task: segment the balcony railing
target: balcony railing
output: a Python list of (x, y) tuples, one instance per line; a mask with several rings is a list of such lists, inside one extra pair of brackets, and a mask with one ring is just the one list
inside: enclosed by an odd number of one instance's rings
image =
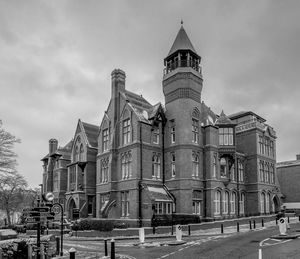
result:
[(202, 69), (200, 65), (199, 67), (199, 63), (198, 61), (190, 60), (178, 60), (171, 63), (168, 63), (165, 69), (164, 70), (164, 75), (168, 74), (169, 73), (179, 67), (190, 67), (196, 71), (201, 74), (202, 73)]

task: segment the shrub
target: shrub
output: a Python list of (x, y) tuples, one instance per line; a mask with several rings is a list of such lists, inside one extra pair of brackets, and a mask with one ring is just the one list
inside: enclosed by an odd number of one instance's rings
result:
[[(99, 219), (83, 219), (81, 220), (80, 220), (75, 224), (72, 225), (72, 229), (73, 231), (82, 230), (91, 230), (104, 231), (104, 232), (108, 231), (112, 231), (114, 227), (119, 226), (121, 226), (120, 224), (116, 224), (115, 220)], [(123, 223), (121, 228), (126, 228), (127, 226), (127, 225)]]

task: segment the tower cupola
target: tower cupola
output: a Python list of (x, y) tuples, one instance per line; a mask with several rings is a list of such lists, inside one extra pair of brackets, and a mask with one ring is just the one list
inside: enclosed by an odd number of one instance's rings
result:
[(181, 22), (181, 27), (169, 52), (167, 57), (164, 60), (164, 64), (165, 68), (164, 71), (164, 75), (165, 75), (173, 71), (178, 68), (185, 67), (189, 67), (201, 74), (201, 68), (200, 66), (201, 58), (197, 53), (194, 48), (184, 28), (183, 27), (183, 22)]
[(191, 99), (199, 103), (201, 102), (202, 83), (203, 81), (202, 76), (201, 65), (200, 67), (201, 57), (197, 53), (186, 32), (183, 26), (183, 22), (181, 22), (181, 27), (169, 52), (167, 57), (164, 60), (163, 90), (165, 97), (165, 104), (172, 102), (179, 99)]

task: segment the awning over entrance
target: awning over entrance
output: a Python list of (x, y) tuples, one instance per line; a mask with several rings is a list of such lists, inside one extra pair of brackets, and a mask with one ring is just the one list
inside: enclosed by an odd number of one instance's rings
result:
[(173, 202), (174, 202), (172, 196), (167, 189), (162, 186), (156, 186), (146, 185), (145, 188), (147, 191), (149, 196), (152, 201)]

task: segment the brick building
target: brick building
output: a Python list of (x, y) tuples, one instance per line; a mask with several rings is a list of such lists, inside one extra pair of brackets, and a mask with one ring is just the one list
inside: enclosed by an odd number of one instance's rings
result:
[(277, 169), (277, 173), (279, 182), (283, 196), (283, 202), (286, 203), (300, 203), (300, 193), (299, 189), (300, 175), (300, 155), (296, 155), (296, 160), (295, 160), (280, 162), (276, 164)]
[[(273, 128), (267, 124), (265, 119), (250, 111), (227, 115), (222, 111), (219, 116), (211, 110), (203, 101), (201, 97), (203, 82), (200, 57), (194, 48), (182, 25), (164, 62), (162, 89), (165, 97), (164, 103), (151, 104), (141, 96), (127, 90), (125, 84), (126, 75), (124, 71), (116, 68), (111, 75), (111, 99), (100, 124), (100, 128), (93, 126), (93, 144), (84, 141), (84, 152), (91, 152), (80, 159), (74, 159), (76, 147), (80, 150), (76, 135), (80, 136), (80, 143), (85, 140), (83, 126), (77, 128), (70, 156), (70, 164), (66, 166), (68, 170), (68, 188), (66, 192), (66, 208), (71, 218), (73, 209), (83, 210), (86, 206), (88, 213), (81, 213), (80, 216), (95, 216), (99, 218), (112, 218), (148, 222), (154, 214), (165, 214), (178, 213), (197, 214), (205, 220), (240, 217), (238, 216), (274, 213), (279, 209), (281, 195), (275, 171), (276, 157), (276, 134)], [(90, 175), (92, 180), (83, 195), (78, 188), (78, 183), (88, 184), (87, 178), (82, 182), (78, 168), (83, 165), (88, 166), (82, 177)], [(69, 188), (73, 171), (74, 169), (77, 181), (73, 191)], [(50, 171), (43, 173), (51, 178)]]

